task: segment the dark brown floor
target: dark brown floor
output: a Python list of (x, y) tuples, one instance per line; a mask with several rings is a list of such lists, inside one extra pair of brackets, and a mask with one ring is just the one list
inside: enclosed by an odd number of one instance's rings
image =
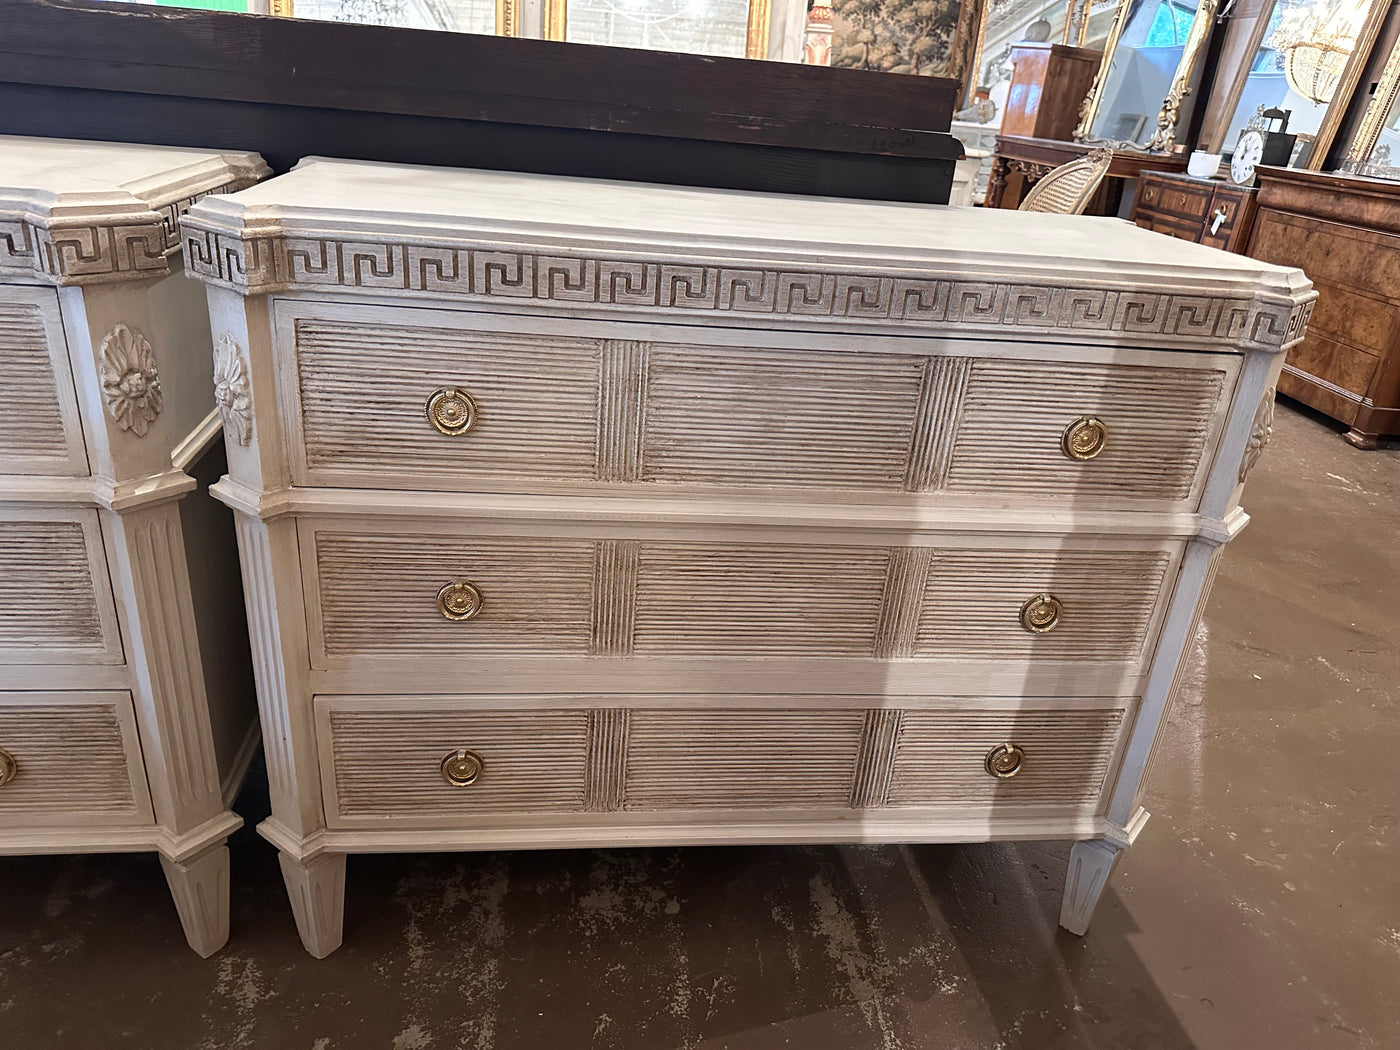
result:
[[(446, 1050), (874, 1048), (1281, 1048), (1400, 1048), (1400, 449), (1363, 453), (1346, 446), (1329, 425), (1281, 405), (1274, 441), (1252, 479), (1246, 503), (1255, 520), (1227, 553), (1197, 649), (1197, 671), (1171, 722), (1151, 794), (1152, 821), (1116, 873), (1085, 940), (1055, 930), (1067, 846), (1059, 844), (833, 848), (749, 848), (351, 857), (345, 947), (320, 963), (301, 952), (271, 848), (245, 828), (234, 844), (233, 940), (206, 962), (186, 950), (154, 856), (0, 859), (0, 1046), (22, 1050), (78, 1047)], [(239, 806), (253, 820), (266, 805), (253, 787)]]

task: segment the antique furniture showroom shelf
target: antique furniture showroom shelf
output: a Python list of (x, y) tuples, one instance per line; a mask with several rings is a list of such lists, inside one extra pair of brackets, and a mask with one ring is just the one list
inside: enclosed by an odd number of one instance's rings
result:
[(203, 289), (180, 273), (178, 215), (207, 192), (239, 190), (269, 173), (256, 154), (0, 137), (0, 853), (158, 851), (189, 943), (202, 956), (218, 950), (228, 938), (228, 834), (241, 823), (227, 808), (258, 742), (233, 524), (227, 511), (201, 491), (224, 470)]
[(303, 942), (318, 957), (339, 945), (347, 852), (744, 842), (749, 843), (1075, 839), (1061, 922), (1082, 933), (1116, 855), (1140, 832), (1142, 779), (1221, 546), (1243, 523), (1240, 483), (1266, 440), (1281, 352), (1301, 336), (1312, 294), (1302, 273), (1156, 236), (1116, 220), (795, 198), (536, 176), (315, 160), (242, 193), (200, 201), (183, 220), (187, 268), (208, 284), (213, 341), (237, 362), (239, 411), (228, 415), (230, 473), (213, 491), (236, 511), (274, 813), (259, 829), (278, 849)]

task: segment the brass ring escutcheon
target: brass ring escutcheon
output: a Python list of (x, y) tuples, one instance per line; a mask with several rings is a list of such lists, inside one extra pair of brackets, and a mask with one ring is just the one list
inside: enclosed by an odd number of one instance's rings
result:
[(437, 430), (446, 435), (453, 436), (464, 434), (475, 425), (478, 415), (478, 407), (475, 400), (467, 391), (453, 387), (444, 387), (433, 392), (428, 398), (425, 409), (428, 420)]
[(984, 763), (986, 771), (992, 776), (1001, 779), (1009, 779), (1021, 771), (1025, 754), (1024, 750), (1016, 744), (1007, 742), (997, 746), (988, 752)]
[(1027, 631), (1033, 633), (1045, 633), (1053, 629), (1059, 624), (1064, 608), (1060, 599), (1052, 594), (1043, 592), (1030, 597), (1021, 608), (1019, 617), (1022, 627)]
[(456, 580), (442, 586), (437, 594), (437, 604), (440, 612), (444, 618), (454, 621), (461, 621), (471, 619), (480, 613), (484, 605), (484, 597), (480, 589), (467, 580)]
[(4, 749), (0, 749), (0, 786), (7, 784), (17, 776), (19, 767), (18, 762), (13, 755)]
[(1093, 416), (1081, 416), (1070, 423), (1062, 433), (1061, 446), (1064, 455), (1073, 460), (1082, 461), (1092, 460), (1102, 452), (1107, 438), (1107, 427), (1103, 421)]
[(452, 786), (462, 787), (471, 785), (478, 779), (484, 769), (484, 762), (480, 755), (470, 749), (459, 749), (445, 756), (439, 766), (443, 779)]

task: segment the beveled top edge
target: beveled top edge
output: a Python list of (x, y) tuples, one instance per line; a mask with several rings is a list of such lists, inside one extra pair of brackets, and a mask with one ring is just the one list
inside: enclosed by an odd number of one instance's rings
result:
[(817, 197), (587, 179), (526, 173), (386, 164), (311, 157), (288, 173), (195, 209), (188, 221), (198, 228), (226, 233), (349, 234), (360, 228), (404, 240), (449, 238), (532, 240), (536, 243), (653, 246), (689, 249), (815, 253), (835, 259), (896, 258), (931, 266), (965, 263), (968, 257), (1093, 274), (1173, 271), (1250, 280), (1257, 287), (1259, 275), (1280, 274), (1285, 268), (1156, 234), (1115, 218), (1020, 213), (1015, 211)]
[(243, 188), (272, 174), (258, 153), (0, 135), (0, 213), (11, 218), (22, 218), (37, 225), (72, 224), (126, 224), (171, 202), (232, 184)]
[(0, 280), (28, 284), (74, 285), (159, 277), (169, 272), (168, 257), (179, 249), (179, 218), (195, 200), (214, 192), (238, 191), (271, 174), (259, 154), (240, 151), (224, 152), (0, 135)]
[(409, 167), (312, 158), (285, 177), (195, 205), (184, 219), (186, 269), (197, 278), (250, 296), (288, 290), (492, 302), (510, 309), (540, 306), (595, 312), (636, 311), (737, 318), (756, 324), (872, 324), (927, 332), (982, 329), (1025, 337), (1277, 352), (1299, 339), (1313, 292), (1303, 272), (1173, 239), (1119, 220), (634, 184), (500, 172)]

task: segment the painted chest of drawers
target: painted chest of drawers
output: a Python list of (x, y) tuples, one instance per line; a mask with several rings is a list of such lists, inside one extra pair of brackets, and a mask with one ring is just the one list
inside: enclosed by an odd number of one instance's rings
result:
[(218, 949), (228, 937), (228, 834), (241, 823), (227, 807), (258, 741), (232, 520), (204, 489), (224, 471), (203, 289), (180, 272), (178, 217), (193, 201), (211, 192), (239, 190), (269, 173), (257, 155), (0, 137), (0, 853), (159, 851), (190, 946), (204, 956)]
[(1246, 520), (1237, 503), (1244, 475), (1266, 440), (1281, 351), (1301, 336), (1313, 294), (1301, 273), (1158, 237), (1115, 220), (848, 202), (315, 160), (254, 189), (195, 205), (183, 222), (187, 267), (208, 285), (213, 337), (238, 380), (229, 415), (230, 474), (214, 491), (236, 511), (274, 806), (260, 831), (277, 846), (303, 942), (317, 956), (339, 945), (347, 852), (651, 844), (1076, 839), (1061, 922), (1082, 933), (1114, 859), (1142, 828), (1141, 783), (1221, 546)]

